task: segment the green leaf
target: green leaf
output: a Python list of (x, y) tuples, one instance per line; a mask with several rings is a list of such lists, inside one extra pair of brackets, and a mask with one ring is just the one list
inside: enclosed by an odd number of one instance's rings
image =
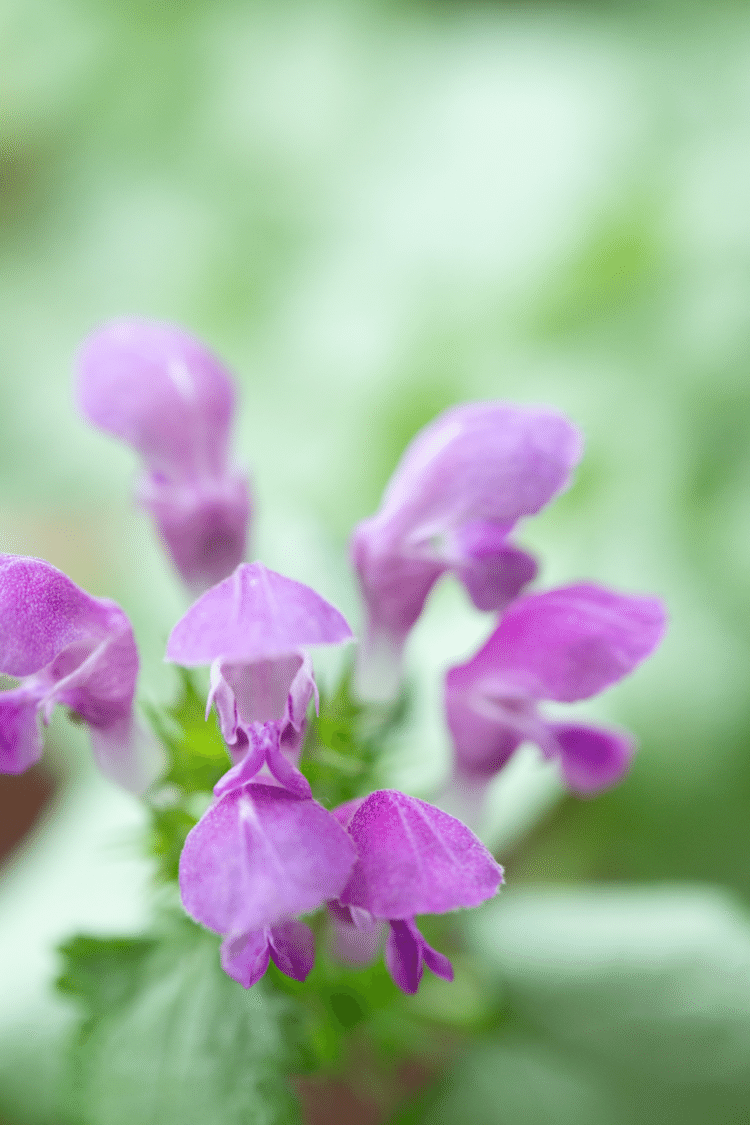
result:
[(206, 719), (206, 694), (199, 691), (190, 673), (184, 669), (178, 669), (182, 687), (176, 702), (162, 713), (155, 708), (150, 709), (148, 716), (169, 754), (170, 768), (164, 779), (165, 785), (173, 785), (185, 793), (210, 792), (218, 780), (232, 766), (213, 711)]
[(77, 1125), (291, 1125), (299, 1120), (298, 1106), (285, 1077), (297, 1065), (300, 1034), (295, 1006), (291, 998), (275, 995), (262, 983), (247, 991), (226, 976), (220, 967), (218, 939), (184, 920), (173, 919), (161, 934), (151, 939), (112, 939), (76, 938), (63, 949), (66, 965), (59, 986), (83, 1006), (84, 1019), (72, 1053), (67, 1113)]
[(403, 720), (410, 703), (406, 691), (395, 703), (381, 706), (360, 704), (354, 697), (351, 690), (352, 670), (351, 666), (345, 673), (335, 691), (329, 696), (321, 695), (320, 713), (310, 721), (301, 763), (301, 768), (310, 782), (315, 798), (329, 809), (377, 788), (376, 772), (383, 745), (391, 733)]
[(183, 669), (178, 669), (181, 681), (181, 689), (175, 704), (161, 712), (153, 706), (149, 711), (149, 718), (168, 755), (169, 769), (151, 800), (151, 825), (149, 852), (158, 860), (158, 875), (162, 880), (175, 881), (178, 876), (179, 858), (187, 835), (198, 819), (195, 806), (196, 797), (209, 802), (215, 783), (232, 765), (214, 714), (205, 719), (205, 696), (198, 690), (191, 674)]

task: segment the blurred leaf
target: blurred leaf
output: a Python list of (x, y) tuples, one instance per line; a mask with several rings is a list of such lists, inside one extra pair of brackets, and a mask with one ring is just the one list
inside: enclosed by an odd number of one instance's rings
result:
[(511, 1006), (527, 1023), (563, 1049), (636, 1081), (676, 1087), (728, 1082), (750, 1087), (750, 925), (745, 915), (722, 893), (709, 889), (598, 889), (574, 890), (542, 889), (507, 892), (493, 905), (470, 920), (477, 949), (502, 972)]
[(284, 1075), (298, 1063), (296, 1018), (292, 1001), (272, 994), (263, 984), (246, 991), (224, 974), (219, 963), (218, 939), (177, 918), (157, 939), (113, 939), (75, 938), (62, 950), (67, 964), (59, 986), (81, 1003), (85, 1014), (71, 1058), (69, 1120), (88, 1125), (234, 1125), (285, 1125), (299, 1120), (298, 1110)]
[(620, 1125), (620, 1120), (607, 1095), (605, 1085), (546, 1047), (531, 1040), (510, 1039), (503, 1043), (486, 1043), (470, 1051), (455, 1068), (443, 1075), (435, 1085), (400, 1110), (392, 1119), (392, 1125), (454, 1125), (465, 1122), (474, 1125), (541, 1125), (548, 1122), (557, 1125)]
[(663, 271), (664, 251), (653, 205), (639, 196), (621, 210), (606, 218), (588, 232), (586, 241), (561, 277), (541, 296), (533, 321), (534, 330), (544, 337), (558, 336), (590, 329), (609, 317), (633, 311), (648, 299), (652, 304), (657, 283)]

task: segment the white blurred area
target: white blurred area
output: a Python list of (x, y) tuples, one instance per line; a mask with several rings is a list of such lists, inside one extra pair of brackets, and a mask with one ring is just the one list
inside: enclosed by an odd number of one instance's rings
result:
[(0, 1086), (4, 1105), (17, 1103), (24, 1122), (30, 1112), (43, 1118), (53, 1113), (69, 1034), (73, 1033), (78, 1017), (75, 1005), (52, 988), (63, 967), (56, 948), (77, 934), (129, 936), (141, 932), (148, 924), (153, 893), (151, 886), (152, 864), (146, 857), (146, 813), (140, 802), (95, 771), (84, 730), (70, 728), (60, 714), (52, 723), (57, 755), (65, 755), (68, 767), (59, 787), (33, 831), (0, 869)]

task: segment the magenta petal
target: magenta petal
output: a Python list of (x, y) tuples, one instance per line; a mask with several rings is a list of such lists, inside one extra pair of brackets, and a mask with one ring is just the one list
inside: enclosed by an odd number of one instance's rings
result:
[(226, 470), (221, 477), (177, 482), (163, 480), (153, 474), (145, 476), (140, 482), (137, 497), (141, 505), (150, 511), (178, 572), (191, 592), (198, 594), (230, 575), (244, 559), (251, 515), (251, 502), (248, 484), (243, 476)]
[(292, 794), (301, 798), (311, 798), (312, 794), (309, 781), (287, 758), (277, 743), (266, 753), (266, 762), (273, 777)]
[(467, 561), (456, 570), (475, 606), (482, 611), (498, 611), (503, 609), (519, 595), (522, 589), (536, 577), (538, 569), (536, 561), (531, 555), (507, 543), (494, 551), (480, 549), (490, 544), (473, 543), (473, 554), (467, 556)]
[(258, 562), (239, 566), (233, 574), (200, 597), (172, 630), (167, 647), (167, 660), (186, 666), (209, 664), (217, 660), (247, 663), (292, 655), (302, 646), (339, 643), (351, 639), (351, 631), (340, 613), (308, 586), (284, 577)]
[(438, 913), (477, 905), (495, 894), (502, 879), (502, 870), (478, 838), (458, 820), (432, 805), (394, 790), (380, 790), (363, 800), (349, 822), (348, 831), (356, 847), (359, 858), (348, 882), (339, 897), (342, 904), (362, 907), (375, 917), (392, 920), (408, 918), (421, 913)]
[(278, 724), (254, 724), (246, 730), (241, 727), (237, 733), (237, 739), (231, 750), (236, 763), (218, 780), (213, 789), (214, 795), (218, 798), (232, 790), (240, 788), (254, 779), (265, 763), (267, 753), (274, 737), (274, 728)]
[(25, 690), (21, 688), (0, 693), (0, 773), (21, 774), (40, 758), (43, 746), (43, 741), (38, 719), (39, 701), (28, 694)]
[[(469, 563), (466, 579), (471, 596), (497, 607), (497, 599), (526, 580), (509, 562), (502, 578), (486, 563), (483, 578), (478, 560), (491, 536), (493, 556), (519, 519), (537, 512), (565, 485), (582, 449), (580, 435), (567, 419), (551, 410), (496, 402), (465, 404), (448, 410), (423, 429), (407, 449), (388, 486), (379, 513), (356, 526), (352, 541), (352, 554), (365, 602), (367, 618), (364, 641), (358, 660), (358, 687), (363, 694), (386, 697), (397, 684), (400, 656), (406, 636), (416, 620), (434, 582), (447, 568), (461, 570)], [(469, 542), (481, 526), (484, 545)], [(464, 550), (455, 551), (462, 538), (467, 538), (468, 560)], [(473, 563), (472, 545), (480, 551)]]
[(421, 935), (422, 939), (422, 954), (426, 965), (433, 973), (445, 981), (452, 982), (454, 978), (454, 971), (451, 961), (428, 944)]
[(44, 560), (14, 555), (0, 555), (0, 671), (7, 675), (21, 677), (37, 672), (53, 661), (67, 647), (80, 642), (88, 653), (116, 627), (128, 624), (124, 613), (112, 601), (92, 597), (73, 583), (66, 575)]
[(246, 988), (252, 987), (264, 974), (268, 968), (270, 951), (267, 929), (261, 929), (249, 933), (228, 937), (221, 943), (221, 966), (228, 975)]
[(455, 978), (450, 960), (428, 945), (412, 919), (390, 921), (390, 931), (386, 942), (385, 955), (386, 964), (394, 981), (401, 990), (408, 994), (416, 993), (422, 978), (425, 963), (438, 977), (450, 982)]
[(499, 771), (526, 737), (527, 718), (534, 706), (517, 700), (515, 714), (509, 712), (505, 721), (498, 706), (487, 707), (481, 695), (473, 692), (473, 682), (465, 671), (468, 665), (449, 669), (446, 677), (445, 694), (446, 715), (453, 742), (456, 762), (461, 772), (477, 776), (490, 777)]
[(416, 927), (405, 921), (391, 921), (385, 948), (385, 959), (388, 970), (394, 982), (404, 993), (413, 995), (417, 992), (423, 975), (423, 961), (421, 945), (415, 933)]
[(613, 731), (576, 725), (551, 724), (552, 732), (560, 748), (560, 755), (563, 773), (570, 788), (581, 793), (591, 793), (614, 784), (627, 772), (635, 749), (634, 740), (628, 735)]
[(105, 771), (126, 785), (140, 791), (152, 781), (161, 765), (160, 754), (144, 754), (146, 740), (126, 737), (123, 732), (132, 730), (132, 708), (138, 670), (138, 656), (131, 625), (123, 611), (113, 601), (91, 597), (61, 572), (43, 560), (4, 555), (0, 557), (0, 672), (23, 678), (21, 685), (3, 700), (3, 757), (14, 773), (38, 758), (39, 742), (29, 714), (14, 710), (24, 699), (32, 700), (46, 722), (55, 704), (63, 703), (82, 717), (90, 727), (98, 759), (109, 766)]
[(270, 956), (277, 968), (288, 977), (298, 981), (304, 981), (313, 968), (315, 955), (315, 942), (313, 933), (309, 926), (299, 921), (289, 920), (273, 926), (269, 932)]
[(464, 681), (470, 680), (486, 695), (513, 696), (571, 702), (588, 698), (615, 683), (629, 673), (657, 647), (666, 627), (665, 609), (659, 599), (620, 594), (592, 584), (581, 584), (524, 596), (510, 606), (493, 635), (471, 662), (461, 668)]
[(208, 810), (188, 835), (180, 860), (180, 886), (184, 908), (195, 919), (219, 933), (239, 933), (273, 925), (286, 918), (318, 908), (328, 899), (339, 896), (356, 859), (354, 845), (333, 816), (313, 800), (299, 800), (283, 789), (251, 782), (224, 795)]

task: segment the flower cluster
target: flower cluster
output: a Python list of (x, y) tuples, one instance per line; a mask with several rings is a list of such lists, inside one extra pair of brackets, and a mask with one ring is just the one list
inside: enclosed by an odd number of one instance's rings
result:
[[(319, 705), (310, 648), (349, 643), (353, 635), (342, 614), (308, 586), (244, 559), (250, 515), (249, 488), (227, 460), (234, 391), (225, 370), (201, 345), (176, 327), (126, 320), (105, 326), (87, 341), (80, 356), (78, 402), (87, 419), (137, 448), (146, 465), (137, 495), (152, 514), (179, 573), (197, 599), (171, 631), (166, 659), (187, 668), (210, 666), (206, 716), (214, 706), (230, 763), (206, 812), (187, 835), (178, 870), (183, 907), (195, 920), (222, 935), (221, 960), (228, 975), (250, 988), (273, 962), (283, 973), (303, 981), (314, 965), (314, 935), (301, 916), (326, 908), (336, 951), (353, 963), (373, 956), (385, 936), (385, 962), (396, 984), (408, 994), (417, 991), (425, 966), (443, 979), (452, 980), (452, 964), (421, 936), (415, 917), (477, 906), (497, 892), (503, 871), (471, 829), (438, 807), (396, 790), (379, 788), (329, 810), (317, 801), (304, 771), (303, 753), (309, 704)], [(588, 698), (632, 671), (658, 644), (665, 616), (657, 599), (620, 594), (587, 583), (528, 594), (537, 561), (511, 540), (520, 519), (535, 514), (565, 486), (581, 453), (581, 439), (571, 423), (552, 410), (489, 401), (450, 409), (416, 437), (393, 476), (379, 513), (356, 528), (351, 549), (365, 605), (364, 636), (357, 655), (356, 681), (362, 698), (385, 700), (397, 694), (404, 646), (433, 585), (446, 571), (458, 576), (478, 610), (499, 615), (493, 633), (472, 660), (446, 673), (446, 713), (455, 748), (454, 785), (486, 783), (523, 741), (534, 741), (547, 757), (558, 757), (571, 788), (587, 793), (619, 778), (633, 753), (629, 736), (545, 718), (537, 706), (546, 699), (566, 703)], [(0, 696), (0, 770), (20, 773), (42, 752), (38, 716), (47, 721), (54, 702), (63, 702), (87, 722), (99, 763), (111, 777), (142, 791), (158, 773), (133, 714), (138, 659), (130, 622), (115, 603), (91, 597), (42, 560), (1, 556), (0, 561), (0, 670), (21, 682)]]

